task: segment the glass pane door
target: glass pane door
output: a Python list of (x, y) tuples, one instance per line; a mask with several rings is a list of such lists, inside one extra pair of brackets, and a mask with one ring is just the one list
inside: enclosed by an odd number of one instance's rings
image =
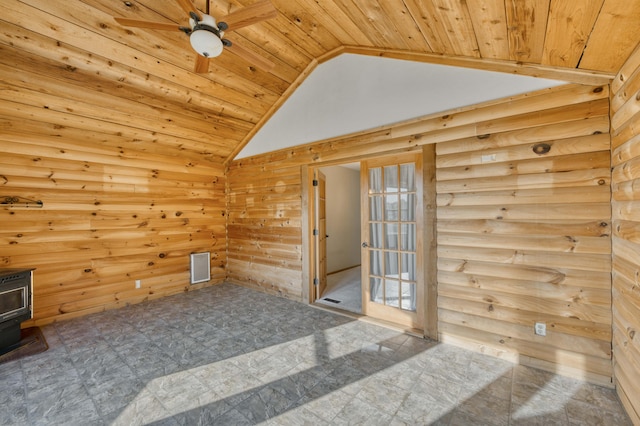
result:
[(418, 239), (420, 194), (417, 179), (419, 163), (413, 155), (409, 158), (392, 157), (395, 162), (385, 164), (384, 162), (368, 162), (365, 177), (367, 186), (366, 197), (366, 213), (365, 242), (363, 246), (367, 252), (363, 265), (367, 264), (365, 283), (369, 287), (363, 292), (368, 303), (367, 314), (398, 322), (400, 318), (409, 318), (411, 323), (417, 323), (418, 293)]

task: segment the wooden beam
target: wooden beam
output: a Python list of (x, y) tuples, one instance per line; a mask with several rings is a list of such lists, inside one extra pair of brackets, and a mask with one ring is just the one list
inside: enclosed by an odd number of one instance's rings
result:
[(451, 56), (437, 54), (416, 52), (393, 49), (370, 48), (357, 46), (344, 46), (344, 53), (349, 53), (383, 57), (435, 64), (469, 68), (527, 76), (564, 81), (574, 83), (593, 85), (605, 85), (610, 83), (616, 74), (611, 73), (573, 69), (512, 61)]

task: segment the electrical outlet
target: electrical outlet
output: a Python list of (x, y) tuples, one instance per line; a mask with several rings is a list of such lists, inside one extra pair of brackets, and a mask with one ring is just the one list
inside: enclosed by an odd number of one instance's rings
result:
[(135, 279), (135, 287), (136, 289), (140, 289), (141, 287), (141, 280), (137, 279), (136, 281)]
[(481, 163), (494, 162), (496, 161), (496, 154), (489, 154), (487, 155), (482, 155), (481, 158)]
[(536, 335), (542, 336), (546, 336), (546, 324), (542, 322), (536, 322), (534, 327), (534, 331)]

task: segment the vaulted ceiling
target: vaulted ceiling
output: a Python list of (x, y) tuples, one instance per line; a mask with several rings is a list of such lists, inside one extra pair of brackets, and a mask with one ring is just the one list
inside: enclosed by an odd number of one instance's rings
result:
[[(345, 52), (375, 55), (597, 84), (609, 82), (640, 40), (640, 2), (622, 0), (271, 0), (278, 12), (277, 17), (227, 34), (235, 43), (276, 64), (269, 72), (228, 51), (210, 61), (207, 73), (194, 73), (195, 54), (185, 33), (128, 27), (115, 23), (114, 17), (187, 25), (187, 15), (177, 0), (4, 0), (0, 22), (0, 73), (3, 89), (2, 100), (73, 114), (78, 121), (85, 117), (154, 132), (153, 143), (198, 151), (210, 161), (223, 162), (231, 160), (314, 68), (317, 64)], [(210, 13), (219, 18), (252, 4), (255, 0), (209, 0)], [(195, 0), (193, 5), (203, 12), (207, 9), (206, 0)], [(61, 92), (69, 103), (59, 101)]]

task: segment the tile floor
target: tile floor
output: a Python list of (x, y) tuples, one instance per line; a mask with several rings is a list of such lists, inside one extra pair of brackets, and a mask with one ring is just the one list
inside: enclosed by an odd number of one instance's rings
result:
[(233, 285), (226, 284), (43, 327), (50, 348), (47, 352), (0, 365), (0, 424), (51, 425), (211, 425), (246, 425), (263, 423), (267, 425), (379, 424), (506, 425), (532, 424), (585, 425), (630, 425), (613, 390), (519, 366), (451, 346), (404, 335), (395, 331)]

